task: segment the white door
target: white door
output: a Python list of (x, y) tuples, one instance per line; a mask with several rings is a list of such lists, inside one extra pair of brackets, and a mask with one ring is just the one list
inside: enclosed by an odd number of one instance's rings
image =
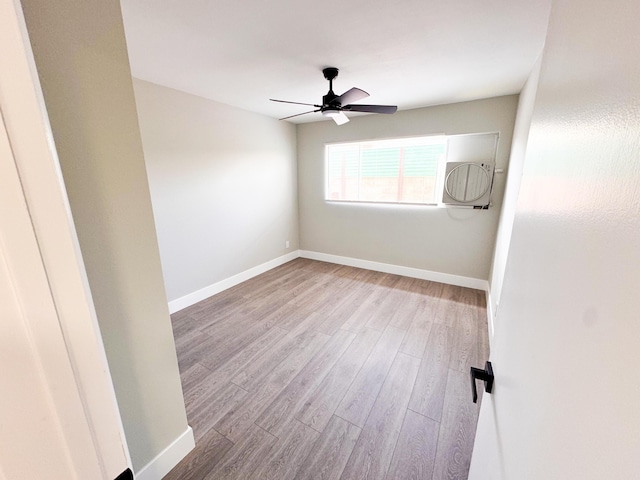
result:
[(4, 480), (97, 479), (111, 480), (128, 468), (130, 461), (102, 343), (63, 184), (56, 157), (19, 5), (11, 1), (1, 1), (0, 6), (0, 478)]
[(476, 480), (573, 480), (640, 479), (640, 59), (637, 48), (640, 44), (640, 1), (622, 0), (612, 3), (593, 0), (554, 0), (533, 117), (491, 356), (495, 375), (494, 393), (483, 398), (469, 479)]
[(77, 390), (47, 280), (11, 153), (4, 124), (0, 123), (0, 299), (2, 318), (0, 325), (0, 383), (2, 390), (0, 397), (0, 411), (2, 428), (0, 438), (0, 468), (6, 479), (85, 478), (102, 478), (99, 463)]

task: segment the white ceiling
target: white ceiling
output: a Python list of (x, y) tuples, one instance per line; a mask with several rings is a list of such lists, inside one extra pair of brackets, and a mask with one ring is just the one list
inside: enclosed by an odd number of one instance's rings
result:
[[(121, 0), (132, 72), (134, 77), (277, 118), (302, 112), (312, 108), (270, 102), (269, 97), (308, 103), (319, 103), (329, 87), (321, 72), (322, 67), (335, 66), (341, 70), (334, 83), (334, 92), (339, 95), (355, 85), (372, 95), (359, 103), (392, 104), (405, 109), (518, 93), (543, 46), (551, 0), (176, 0)], [(322, 115), (315, 113), (291, 119), (296, 122), (323, 120)]]

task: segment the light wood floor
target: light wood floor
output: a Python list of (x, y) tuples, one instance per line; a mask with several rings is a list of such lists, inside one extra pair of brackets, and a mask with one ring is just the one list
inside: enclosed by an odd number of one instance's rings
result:
[(467, 479), (479, 408), (471, 400), (469, 366), (483, 366), (489, 355), (484, 292), (365, 270), (302, 259), (297, 259), (172, 315), (172, 319), (188, 418), (195, 432), (196, 448), (165, 478), (174, 480), (227, 479)]

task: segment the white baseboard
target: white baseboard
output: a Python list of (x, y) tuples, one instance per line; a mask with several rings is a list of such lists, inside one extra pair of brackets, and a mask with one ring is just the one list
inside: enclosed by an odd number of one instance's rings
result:
[(297, 250), (247, 270), (211, 285), (169, 302), (170, 313), (174, 313), (197, 303), (216, 294), (299, 257), (371, 270), (400, 275), (453, 285), (482, 290), (489, 292), (488, 280), (450, 274), (366, 260), (323, 253), (303, 250)]
[(171, 314), (195, 304), (203, 300), (265, 272), (299, 257), (299, 249), (288, 254), (281, 256), (228, 278), (169, 302), (169, 310)]
[(192, 428), (188, 427), (186, 431), (182, 434), (160, 453), (150, 462), (141, 469), (135, 475), (136, 480), (160, 480), (184, 458), (195, 446), (195, 442)]
[(488, 289), (488, 281), (486, 280), (443, 273), (420, 269), (359, 259), (350, 257), (346, 257), (310, 251), (300, 250), (300, 256), (305, 258), (339, 264), (388, 273), (453, 285), (487, 291)]

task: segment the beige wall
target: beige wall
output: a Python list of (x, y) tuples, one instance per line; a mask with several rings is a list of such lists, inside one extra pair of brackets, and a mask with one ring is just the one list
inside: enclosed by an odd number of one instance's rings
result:
[(640, 479), (640, 384), (638, 377), (640, 326), (640, 212), (640, 60), (636, 46), (640, 44), (640, 1), (620, 0), (613, 4), (596, 0), (554, 0), (543, 56), (499, 310), (491, 356), (496, 377), (493, 394), (483, 397), (469, 480), (563, 480)]
[[(134, 80), (134, 84), (166, 288), (169, 301), (174, 300), (298, 249), (298, 229), (295, 127), (290, 124), (140, 80)], [(288, 239), (291, 247), (285, 248)]]
[(115, 0), (65, 1), (23, 0), (23, 9), (75, 223), (134, 467), (137, 471), (149, 462), (187, 429), (187, 424), (160, 263), (119, 3)]
[(494, 205), (488, 210), (478, 210), (429, 207), (326, 203), (324, 199), (324, 147), (326, 143), (429, 134), (463, 134), (485, 132), (501, 132), (496, 161), (497, 168), (507, 168), (518, 96), (507, 96), (496, 98), (403, 111), (391, 116), (379, 115), (355, 117), (347, 124), (339, 127), (330, 121), (298, 125), (298, 175), (301, 249), (367, 260), (486, 280), (488, 278), (505, 181), (505, 175), (496, 174), (493, 198)]

